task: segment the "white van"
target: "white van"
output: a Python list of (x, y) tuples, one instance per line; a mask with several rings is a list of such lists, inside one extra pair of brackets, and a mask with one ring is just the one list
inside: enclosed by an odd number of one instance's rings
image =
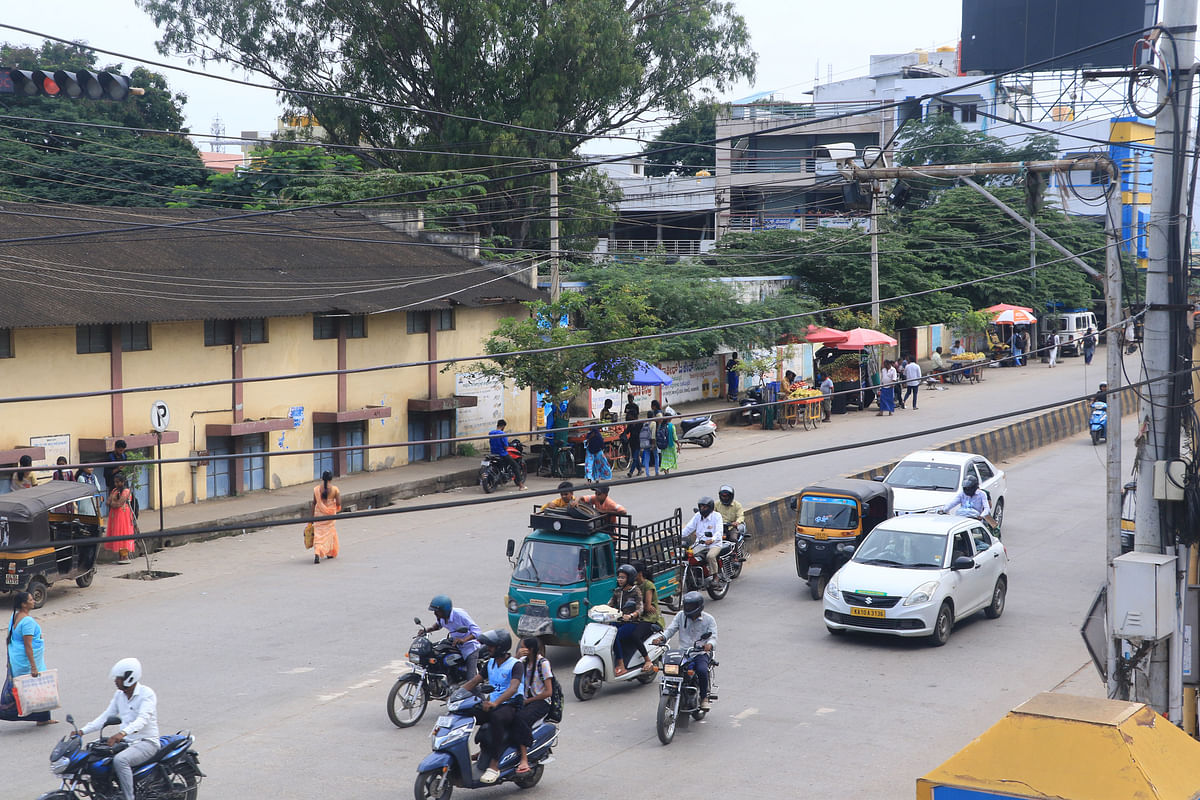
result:
[(1089, 328), (1099, 338), (1096, 317), (1092, 312), (1080, 309), (1049, 314), (1044, 317), (1045, 332), (1054, 331), (1058, 333), (1060, 342), (1060, 351), (1065, 355), (1079, 356), (1082, 352), (1082, 340)]

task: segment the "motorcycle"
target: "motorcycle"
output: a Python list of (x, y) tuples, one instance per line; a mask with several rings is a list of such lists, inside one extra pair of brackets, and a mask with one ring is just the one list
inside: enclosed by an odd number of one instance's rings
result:
[(510, 439), (507, 449), (508, 456), (516, 462), (519, 474), (514, 474), (512, 466), (504, 457), (488, 452), (481, 461), (479, 476), (479, 483), (485, 493), (490, 493), (499, 487), (511, 481), (517, 485), (524, 484), (526, 476), (526, 468), (523, 459), (524, 447), (520, 440)]
[[(557, 726), (544, 720), (533, 730), (533, 745), (528, 749), (527, 758), (532, 770), (520, 776), (515, 772), (520, 760), (517, 748), (509, 746), (499, 759), (499, 779), (493, 784), (484, 784), (479, 780), (489, 764), (479, 762), (483, 756), (473, 758), (470, 752), (470, 740), (473, 732), (483, 732), (487, 723), (478, 724), (483, 719), (482, 695), (460, 688), (449, 699), (446, 715), (439, 717), (432, 733), (432, 753), (424, 758), (419, 765), (414, 790), (415, 800), (449, 800), (454, 787), (476, 789), (511, 781), (522, 789), (531, 788), (540, 781), (546, 764), (550, 762), (552, 749), (557, 743)], [(480, 692), (490, 692), (493, 688), (485, 684), (480, 687)]]
[[(704, 552), (707, 548), (702, 545), (686, 548), (687, 562), (684, 575), (684, 585), (683, 592), (705, 590), (713, 600), (721, 600), (727, 593), (732, 579), (733, 565), (737, 563), (733, 556), (734, 544), (724, 540), (718, 558), (718, 572), (715, 576), (710, 574), (708, 562)], [(737, 569), (740, 575), (740, 563)]]
[[(387, 710), (389, 718), (396, 727), (406, 728), (416, 724), (424, 714), (430, 699), (445, 700), (450, 697), (453, 688), (469, 679), (467, 659), (448, 635), (434, 644), (424, 633), (418, 633), (410, 645), (406, 655), (409, 660), (408, 669), (399, 676), (390, 691), (387, 700)], [(416, 625), (421, 626), (420, 618), (413, 618)], [(467, 630), (463, 628), (454, 632), (463, 634)]]
[(730, 565), (728, 574), (731, 579), (736, 579), (740, 576), (743, 564), (747, 559), (745, 547), (747, 540), (752, 537), (746, 532), (745, 522), (735, 524), (726, 522), (724, 526), (724, 541), (733, 543)]
[(741, 424), (750, 425), (761, 423), (763, 415), (763, 391), (761, 387), (751, 387), (746, 390), (744, 396), (741, 400), (737, 418)]
[[(66, 720), (73, 728), (72, 734), (60, 740), (53, 748), (50, 757), (51, 771), (62, 779), (60, 789), (42, 795), (38, 800), (119, 800), (123, 797), (113, 767), (113, 756), (128, 747), (123, 743), (108, 745), (105, 741), (104, 728), (122, 723), (119, 717), (111, 716), (106, 719), (97, 739), (85, 745), (73, 717), (67, 714)], [(196, 800), (200, 780), (205, 776), (198, 766), (198, 755), (192, 748), (194, 737), (187, 731), (159, 737), (160, 748), (148, 762), (134, 768), (135, 796), (139, 800)]]
[[(636, 651), (626, 655), (627, 672), (617, 676), (614, 671), (616, 638), (619, 615), (616, 609), (606, 606), (596, 606), (588, 611), (589, 622), (584, 629), (580, 644), (581, 656), (574, 668), (574, 694), (581, 702), (594, 698), (605, 680), (621, 682), (636, 681), (644, 686), (654, 680), (654, 671), (643, 671), (643, 661), (640, 653)], [(662, 630), (654, 624), (653, 636), (645, 641), (650, 663), (656, 666), (660, 664), (665, 647), (651, 643)]]
[[(660, 687), (660, 695), (656, 720), (657, 733), (662, 744), (669, 745), (675, 735), (677, 724), (681, 717), (686, 725), (689, 718), (699, 721), (709, 712), (700, 708), (700, 688), (693, 664), (697, 658), (704, 657), (703, 643), (711, 634), (705, 634), (697, 645), (685, 650), (670, 650), (665, 654)], [(710, 657), (709, 670), (709, 702), (717, 701), (716, 686), (716, 669), (718, 662)]]
[(715, 440), (717, 426), (710, 416), (698, 417), (681, 420), (679, 424), (680, 434), (678, 440), (679, 446), (686, 443), (697, 444), (703, 448), (711, 447)]
[(1107, 440), (1107, 402), (1097, 400), (1091, 404), (1092, 411), (1089, 424), (1091, 438), (1093, 445), (1097, 445), (1103, 440)]

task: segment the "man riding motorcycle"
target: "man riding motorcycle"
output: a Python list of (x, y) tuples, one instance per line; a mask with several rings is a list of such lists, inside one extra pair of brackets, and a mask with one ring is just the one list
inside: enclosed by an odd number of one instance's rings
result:
[(690, 546), (694, 545), (698, 548), (704, 548), (709, 569), (710, 581), (718, 575), (718, 559), (724, 539), (722, 517), (714, 512), (715, 504), (711, 497), (701, 497), (698, 503), (698, 510), (682, 531), (684, 542)]
[[(481, 634), (481, 629), (470, 617), (464, 609), (453, 607), (451, 598), (445, 595), (437, 595), (430, 601), (429, 610), (434, 612), (436, 621), (433, 625), (419, 630), (422, 635), (436, 631), (443, 628), (447, 630), (449, 638), (456, 643), (467, 665), (467, 676), (472, 677), (478, 674), (477, 665), (480, 645), (478, 640)], [(458, 632), (460, 628), (467, 628), (465, 633)]]
[[(481, 743), (481, 755), (489, 758), (489, 765), (480, 778), (480, 783), (493, 784), (499, 779), (499, 760), (509, 743), (510, 732), (515, 717), (523, 702), (524, 664), (511, 655), (512, 638), (507, 630), (495, 629), (481, 634), (480, 642), (487, 650), (486, 679), (492, 690), (482, 705), (488, 725), (488, 734)], [(480, 673), (473, 676), (463, 685), (464, 689), (471, 690), (485, 680), (484, 675)]]
[(734, 499), (734, 488), (729, 485), (722, 485), (718, 493), (718, 502), (714, 508), (722, 518), (725, 525), (734, 527), (732, 532), (739, 536), (744, 535), (746, 530), (744, 509), (742, 504)]
[(700, 709), (706, 711), (711, 708), (709, 697), (710, 684), (709, 675), (710, 662), (717, 640), (717, 625), (713, 616), (704, 611), (704, 597), (699, 591), (692, 591), (684, 594), (681, 612), (677, 613), (668, 627), (655, 641), (661, 645), (669, 641), (678, 632), (680, 648), (686, 650), (699, 643), (706, 633), (710, 635), (703, 643), (705, 654), (695, 660), (694, 665), (701, 695)]
[(955, 515), (981, 519), (991, 516), (991, 508), (986, 492), (980, 491), (978, 478), (971, 473), (964, 479), (961, 490), (941, 509), (940, 513), (947, 514), (954, 508), (959, 507)]
[(125, 800), (134, 800), (133, 768), (151, 759), (160, 748), (157, 714), (157, 701), (155, 692), (147, 686), (140, 684), (143, 669), (137, 658), (126, 658), (117, 662), (110, 671), (110, 678), (115, 681), (116, 691), (106, 711), (72, 735), (79, 736), (102, 728), (110, 716), (120, 717), (121, 729), (106, 740), (110, 746), (125, 741), (128, 747), (112, 757), (113, 768)]

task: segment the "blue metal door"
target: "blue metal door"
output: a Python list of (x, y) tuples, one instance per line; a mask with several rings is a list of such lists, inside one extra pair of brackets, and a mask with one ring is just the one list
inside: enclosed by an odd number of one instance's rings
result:
[[(246, 492), (260, 490), (266, 488), (266, 464), (268, 459), (264, 456), (242, 459), (243, 481), (243, 487)], [(242, 453), (263, 453), (267, 451), (266, 437), (262, 434), (242, 437)]]
[[(347, 446), (363, 446), (366, 440), (365, 422), (346, 424), (345, 430)], [(348, 450), (347, 455), (347, 473), (364, 472), (365, 450)]]
[(313, 480), (320, 480), (324, 471), (334, 472), (335, 458), (335, 453), (325, 448), (335, 447), (335, 425), (328, 423), (318, 423), (313, 425), (313, 449), (323, 451), (314, 454), (313, 459), (314, 468), (313, 473)]
[(207, 443), (209, 458), (206, 470), (206, 498), (225, 497), (232, 495), (231, 460), (218, 457), (228, 455), (233, 452), (233, 440), (228, 437), (209, 437)]

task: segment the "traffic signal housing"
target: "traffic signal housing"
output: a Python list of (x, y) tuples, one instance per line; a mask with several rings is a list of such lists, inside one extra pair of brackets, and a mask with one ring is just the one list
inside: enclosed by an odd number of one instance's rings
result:
[(0, 94), (12, 94), (25, 97), (41, 96), (80, 99), (122, 101), (132, 94), (144, 94), (143, 90), (130, 87), (130, 77), (115, 73), (103, 71), (28, 70), (0, 68)]

